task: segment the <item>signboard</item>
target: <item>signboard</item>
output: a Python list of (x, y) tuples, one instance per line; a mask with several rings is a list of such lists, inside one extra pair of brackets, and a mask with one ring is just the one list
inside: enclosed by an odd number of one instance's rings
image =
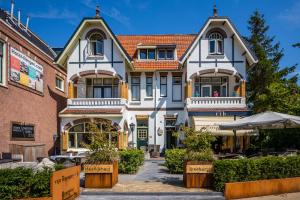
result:
[(10, 50), (10, 80), (18, 83), (27, 87), (31, 88), (40, 92), (43, 92), (43, 67), (33, 60), (17, 50), (11, 47)]
[(213, 165), (211, 164), (204, 165), (204, 164), (202, 165), (187, 165), (186, 168), (186, 173), (212, 173), (213, 171)]
[(113, 173), (113, 165), (106, 165), (98, 164), (100, 165), (94, 164), (85, 164), (84, 167), (84, 173)]
[(34, 125), (18, 123), (12, 123), (12, 130), (11, 128), (12, 134), (12, 139), (29, 140), (34, 140)]
[(76, 167), (72, 167), (57, 171), (54, 172), (51, 178), (51, 195), (53, 200), (63, 200), (76, 199), (80, 194), (80, 166), (74, 166)]

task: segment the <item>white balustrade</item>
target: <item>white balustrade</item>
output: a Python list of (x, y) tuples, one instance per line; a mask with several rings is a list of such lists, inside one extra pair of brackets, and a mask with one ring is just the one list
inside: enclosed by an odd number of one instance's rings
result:
[(245, 108), (246, 106), (246, 102), (244, 97), (190, 97), (192, 98), (187, 98), (186, 103), (187, 107), (190, 108)]
[(127, 100), (126, 99), (118, 98), (76, 98), (72, 99), (68, 99), (68, 107), (74, 107), (78, 108), (89, 107), (122, 107), (126, 105), (127, 104)]

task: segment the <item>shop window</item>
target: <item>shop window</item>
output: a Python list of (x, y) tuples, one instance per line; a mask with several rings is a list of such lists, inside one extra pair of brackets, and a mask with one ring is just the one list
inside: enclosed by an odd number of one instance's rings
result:
[(64, 82), (63, 78), (62, 78), (58, 76), (57, 75), (55, 80), (56, 82), (56, 88), (62, 91), (64, 91)]
[(131, 87), (132, 97), (132, 101), (140, 101), (140, 77), (131, 77)]
[(160, 96), (163, 97), (167, 97), (167, 76), (161, 76), (160, 79)]
[(178, 101), (182, 101), (182, 77), (173, 77), (172, 80), (173, 78), (172, 83), (172, 99), (174, 102)]
[[(81, 123), (83, 124), (78, 124), (74, 126), (69, 129), (68, 140), (68, 144), (69, 148), (85, 148), (85, 144), (90, 144), (93, 137), (93, 133), (94, 135), (96, 131), (101, 133), (105, 132), (116, 131), (116, 130), (111, 124), (103, 123), (91, 124), (93, 123)], [(112, 138), (112, 141), (115, 141), (116, 139), (117, 138)]]

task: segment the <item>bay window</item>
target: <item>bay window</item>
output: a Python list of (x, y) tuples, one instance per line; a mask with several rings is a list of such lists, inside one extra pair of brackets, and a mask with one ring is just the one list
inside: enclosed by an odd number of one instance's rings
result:
[(228, 95), (228, 77), (198, 77), (195, 79), (194, 86), (194, 96), (197, 97), (227, 97)]
[(132, 101), (140, 101), (140, 77), (131, 77), (131, 87), (132, 97)]

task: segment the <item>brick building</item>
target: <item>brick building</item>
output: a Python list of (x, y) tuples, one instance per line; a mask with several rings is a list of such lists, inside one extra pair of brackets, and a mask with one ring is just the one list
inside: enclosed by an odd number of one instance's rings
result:
[(59, 141), (55, 138), (59, 133), (58, 116), (58, 112), (64, 108), (66, 103), (65, 86), (64, 82), (66, 74), (65, 70), (54, 65), (53, 61), (57, 54), (53, 50), (28, 28), (28, 24), (29, 18), (25, 26), (20, 21), (20, 10), (17, 18), (13, 16), (13, 8), (10, 14), (0, 8), (0, 107), (0, 153), (11, 151), (11, 144), (26, 145), (40, 145), (43, 149), (44, 154), (53, 154), (54, 146), (59, 150), (59, 144), (54, 145), (54, 140)]

